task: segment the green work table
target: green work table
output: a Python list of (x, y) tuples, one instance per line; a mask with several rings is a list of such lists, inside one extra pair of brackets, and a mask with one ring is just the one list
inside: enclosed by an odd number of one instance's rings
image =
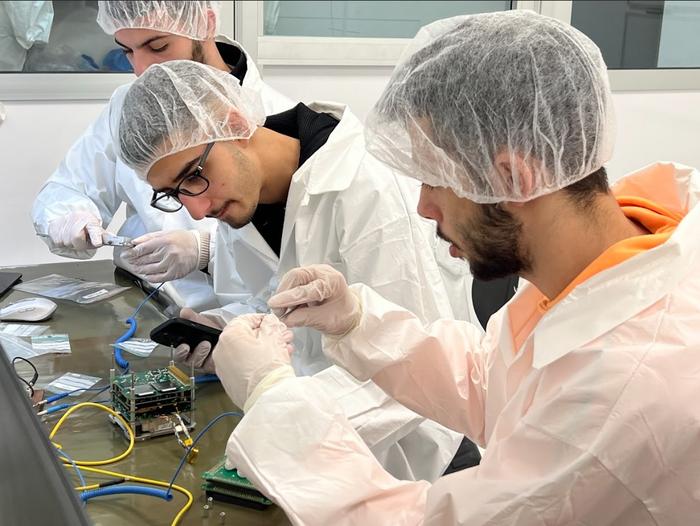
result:
[[(51, 334), (69, 334), (72, 352), (68, 354), (47, 354), (32, 359), (39, 372), (39, 388), (68, 371), (101, 377), (97, 386), (107, 386), (112, 365), (112, 344), (127, 328), (125, 321), (147, 295), (137, 287), (115, 275), (112, 261), (89, 261), (38, 265), (11, 269), (22, 273), (25, 281), (53, 273), (93, 281), (117, 283), (131, 288), (117, 296), (91, 305), (83, 305), (61, 300), (52, 300), (59, 304), (51, 319), (40, 323), (49, 326)], [(282, 510), (273, 505), (262, 512), (215, 501), (208, 517), (204, 517), (203, 506), (206, 502), (201, 489), (201, 474), (222, 458), (226, 442), (239, 418), (227, 417), (215, 424), (197, 445), (200, 452), (195, 465), (185, 464), (175, 483), (191, 491), (195, 500), (179, 525), (290, 525)], [(53, 439), (76, 460), (95, 460), (113, 457), (124, 451), (128, 444), (119, 430), (109, 421), (105, 412), (87, 408), (74, 412)], [(86, 506), (87, 513), (95, 525), (101, 526), (130, 524), (168, 526), (187, 500), (181, 493), (174, 492), (175, 498), (169, 502), (150, 496), (118, 495), (93, 499)], [(98, 468), (169, 482), (184, 452), (173, 434), (144, 441), (137, 441), (132, 453), (121, 461)], [(197, 387), (195, 403), (196, 428), (191, 432), (193, 437), (213, 418), (223, 412), (237, 410), (219, 383), (207, 383)], [(150, 300), (140, 311), (136, 318), (138, 325), (135, 337), (148, 337), (151, 329), (166, 319), (161, 306)], [(124, 352), (134, 372), (167, 366), (170, 359), (169, 350), (159, 346), (149, 358), (140, 358)], [(108, 399), (108, 391), (100, 394), (89, 393), (79, 397), (68, 397), (57, 403)], [(0, 300), (1, 306), (31, 295), (13, 289)], [(88, 484), (111, 479), (105, 476), (85, 473)], [(58, 420), (61, 413), (45, 417), (47, 432)], [(70, 480), (77, 480), (71, 468), (69, 472)], [(225, 515), (223, 524), (220, 515), (223, 511)]]

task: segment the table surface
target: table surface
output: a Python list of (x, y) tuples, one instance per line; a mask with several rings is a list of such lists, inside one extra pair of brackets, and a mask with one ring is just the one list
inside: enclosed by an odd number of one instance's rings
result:
[[(110, 261), (81, 261), (12, 268), (23, 274), (23, 282), (52, 273), (93, 281), (117, 283), (130, 289), (114, 297), (91, 305), (83, 305), (61, 300), (54, 300), (59, 306), (50, 320), (38, 323), (50, 326), (51, 334), (69, 334), (72, 353), (68, 354), (47, 354), (32, 359), (40, 374), (39, 385), (43, 385), (66, 372), (82, 373), (102, 378), (98, 386), (107, 386), (112, 365), (112, 343), (127, 329), (124, 321), (145, 298), (143, 291), (114, 273), (114, 267)], [(225, 525), (290, 525), (283, 512), (274, 505), (264, 511), (253, 510), (215, 501), (208, 517), (203, 517), (204, 496), (201, 487), (201, 474), (221, 459), (227, 439), (239, 419), (229, 416), (219, 421), (198, 443), (199, 457), (194, 465), (185, 464), (176, 482), (193, 493), (194, 503), (179, 524), (186, 525), (221, 525), (219, 514), (225, 512)], [(90, 409), (82, 409), (70, 416), (54, 439), (75, 459), (90, 460), (109, 458), (122, 452), (127, 444), (121, 433), (108, 421), (107, 414)], [(96, 526), (132, 524), (160, 526), (169, 525), (186, 500), (182, 494), (174, 492), (175, 498), (170, 502), (147, 496), (120, 495), (91, 500), (86, 507), (89, 516)], [(137, 442), (132, 453), (122, 461), (100, 468), (153, 479), (169, 481), (184, 451), (173, 435)], [(193, 437), (213, 418), (223, 412), (237, 410), (218, 382), (198, 386), (196, 393), (196, 428), (192, 432)], [(138, 325), (135, 337), (147, 337), (151, 329), (166, 319), (162, 308), (153, 302), (147, 302), (136, 317)], [(170, 358), (169, 350), (159, 346), (149, 358), (139, 358), (125, 352), (124, 357), (129, 360), (132, 370), (138, 371), (167, 366)], [(13, 289), (0, 299), (0, 307), (30, 295)], [(68, 397), (64, 402), (108, 399), (106, 392), (98, 395), (88, 394), (78, 397)], [(88, 483), (109, 478), (85, 472)], [(46, 421), (48, 430), (58, 420), (59, 416), (50, 414)]]

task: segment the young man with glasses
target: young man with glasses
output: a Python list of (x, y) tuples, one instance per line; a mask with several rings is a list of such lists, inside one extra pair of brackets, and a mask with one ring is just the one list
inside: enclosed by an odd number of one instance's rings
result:
[[(338, 269), (349, 281), (371, 284), (396, 302), (416, 311), (426, 323), (441, 318), (466, 317), (469, 274), (465, 267), (443, 268), (434, 254), (441, 249), (447, 262), (447, 247), (435, 235), (434, 225), (420, 218), (415, 211), (420, 185), (398, 176), (364, 151), (363, 127), (346, 106), (335, 104), (300, 104), (286, 112), (266, 117), (257, 97), (219, 71), (190, 61), (174, 61), (150, 67), (132, 86), (125, 99), (118, 132), (121, 159), (153, 187), (151, 205), (163, 211), (187, 210), (194, 219), (214, 218), (218, 220), (216, 252), (209, 269), (223, 309), (201, 315), (185, 310), (182, 315), (219, 328), (239, 313), (268, 312), (267, 300), (277, 287), (278, 277), (295, 266), (326, 262)], [(324, 358), (319, 333), (302, 328), (295, 332), (293, 363), (295, 374), (315, 376), (337, 402), (381, 463), (398, 478), (434, 480), (446, 469), (463, 437), (396, 404), (371, 382), (359, 383)], [(203, 342), (194, 349), (178, 348), (178, 359), (212, 373), (211, 347)], [(246, 295), (229, 288), (233, 277), (247, 286)], [(449, 297), (460, 295), (464, 305), (450, 305)]]
[[(32, 212), (34, 227), (55, 254), (84, 260), (93, 257), (98, 247), (102, 246), (104, 230), (122, 204), (126, 204), (126, 220), (118, 233), (133, 238), (141, 248), (141, 258), (125, 259), (115, 249), (115, 263), (149, 282), (175, 281), (166, 284), (166, 292), (182, 305), (197, 307), (215, 304), (211, 282), (199, 269), (208, 265), (210, 237), (217, 224), (214, 220), (193, 221), (187, 213), (163, 214), (149, 206), (150, 188), (116, 157), (110, 129), (113, 120), (118, 118), (124, 95), (129, 88), (125, 85), (117, 89), (103, 112), (71, 148), (63, 161), (38, 194)], [(138, 77), (151, 64), (176, 59), (189, 59), (208, 64), (232, 75), (236, 80), (261, 93), (266, 113), (276, 113), (292, 106), (293, 102), (263, 83), (253, 62), (239, 44), (217, 35), (220, 1), (100, 1), (98, 22), (123, 50)]]

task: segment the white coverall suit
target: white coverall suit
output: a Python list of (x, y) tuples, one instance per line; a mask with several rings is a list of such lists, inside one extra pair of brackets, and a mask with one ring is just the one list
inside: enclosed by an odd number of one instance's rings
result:
[(255, 485), (283, 508), (295, 525), (499, 525), (686, 526), (700, 522), (700, 219), (700, 172), (667, 162), (647, 167), (619, 181), (614, 193), (648, 199), (685, 216), (663, 244), (637, 254), (584, 280), (547, 311), (517, 349), (513, 347), (512, 318), (538, 307), (528, 299), (536, 289), (529, 283), (491, 319), (484, 337), (469, 323), (441, 320), (426, 326), (409, 312), (390, 303), (366, 287), (352, 286), (362, 299), (363, 315), (359, 327), (341, 339), (324, 338), (325, 352), (359, 379), (372, 378), (380, 387), (417, 412), (469, 436), (487, 449), (479, 466), (440, 478), (436, 483), (398, 481), (381, 468), (345, 418), (337, 403), (327, 397), (314, 378), (291, 378), (280, 381), (261, 396), (231, 434), (226, 455)]
[[(228, 306), (216, 312), (227, 318), (246, 312), (267, 312), (267, 301), (277, 288), (279, 278), (292, 268), (315, 263), (328, 263), (343, 273), (348, 281), (366, 283), (394, 301), (414, 311), (425, 323), (442, 318), (475, 318), (470, 304), (471, 276), (467, 267), (460, 262), (448, 259), (448, 245), (436, 237), (434, 224), (423, 219), (416, 212), (420, 183), (397, 174), (365, 152), (362, 124), (345, 106), (331, 103), (314, 103), (309, 106), (312, 110), (331, 114), (340, 121), (323, 146), (297, 170), (292, 179), (286, 204), (280, 258), (276, 255), (252, 224), (236, 230), (222, 223), (218, 229), (217, 249), (213, 263), (214, 286), (221, 304)], [(333, 367), (322, 351), (321, 335), (315, 330), (295, 329), (293, 364), (297, 375), (315, 375), (324, 392), (339, 402), (346, 416), (385, 468), (399, 478), (433, 480), (439, 477), (452, 459), (463, 435), (423, 418), (395, 402), (371, 382), (359, 383), (341, 369)], [(234, 266), (239, 277), (232, 284), (245, 283), (249, 290), (229, 289), (231, 270)], [(269, 419), (287, 418), (283, 413), (277, 417), (270, 407)]]
[[(123, 102), (130, 83), (116, 89), (106, 108), (71, 148), (60, 165), (43, 186), (34, 203), (32, 214), (35, 230), (39, 233), (47, 233), (50, 221), (73, 212), (86, 211), (102, 219), (102, 226), (107, 227), (122, 203), (126, 203), (126, 220), (119, 230), (118, 234), (133, 237), (160, 230), (192, 230), (209, 231), (213, 241), (217, 222), (213, 219), (194, 221), (185, 209), (172, 213), (165, 213), (150, 206), (153, 189), (118, 159), (112, 134), (117, 128)], [(163, 290), (181, 305), (199, 309), (216, 305), (211, 285), (204, 273), (197, 270), (184, 278), (167, 283)], [(253, 61), (240, 45), (223, 37), (217, 37), (218, 42), (235, 46), (247, 54), (247, 70), (242, 85), (260, 92), (266, 114), (275, 114), (290, 108), (294, 103), (262, 81)], [(94, 256), (95, 250), (78, 251), (54, 246), (49, 238), (42, 238), (57, 255), (86, 260)], [(213, 243), (209, 251), (216, 251)]]

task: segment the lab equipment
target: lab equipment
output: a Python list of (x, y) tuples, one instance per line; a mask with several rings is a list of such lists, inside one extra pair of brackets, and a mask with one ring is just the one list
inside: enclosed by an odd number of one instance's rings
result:
[(215, 142), (250, 138), (256, 129), (265, 122), (265, 112), (260, 94), (243, 85), (231, 74), (206, 65), (186, 60), (175, 60), (160, 64), (153, 64), (132, 85), (125, 97), (119, 124), (119, 150), (121, 159), (144, 180), (150, 169), (159, 159), (195, 146)]
[[(97, 21), (106, 34), (112, 35), (122, 29), (132, 29), (141, 28), (179, 35), (195, 40), (207, 40), (218, 34), (220, 6), (221, 2), (212, 0), (179, 2), (159, 1), (129, 0), (127, 1), (99, 1)], [(208, 15), (211, 10), (215, 14), (213, 18)]]
[(611, 158), (615, 136), (614, 113), (606, 66), (598, 48), (588, 37), (569, 24), (523, 10), (451, 18), (435, 22), (420, 30), (395, 69), (387, 87), (367, 118), (366, 138), (369, 151), (389, 165), (430, 186), (449, 187), (459, 196), (481, 204), (508, 201), (524, 202), (563, 188), (593, 173)]
[(183, 344), (189, 345), (190, 349), (194, 349), (197, 345), (203, 341), (208, 341), (213, 348), (217, 343), (222, 330), (220, 330), (197, 322), (182, 318), (173, 318), (164, 322), (152, 330), (150, 334), (151, 340), (167, 347), (176, 347)]
[(103, 237), (103, 244), (105, 245), (117, 247), (133, 247), (133, 241), (131, 238), (124, 236), (114, 235), (108, 232), (105, 232), (102, 237)]
[[(69, 524), (79, 526), (88, 526), (88, 521), (72, 487), (64, 469), (57, 460), (56, 454), (32, 408), (30, 401), (17, 381), (11, 365), (0, 345), (0, 412), (5, 420), (5, 425), (0, 426), (0, 446), (7, 454), (0, 456), (0, 470), (5, 481), (10, 481), (0, 494), (0, 506), (3, 524)], [(41, 491), (37, 491), (37, 481), (41, 481)]]
[(224, 460), (222, 460), (202, 474), (203, 483), (202, 488), (209, 499), (243, 506), (261, 510), (265, 509), (273, 503), (254, 487), (254, 486), (248, 479), (243, 477), (238, 474), (237, 470), (227, 470), (224, 465)]
[(0, 308), (0, 320), (5, 321), (23, 321), (36, 322), (45, 320), (50, 318), (57, 307), (56, 303), (45, 298), (26, 298), (22, 299)]
[[(189, 377), (174, 365), (164, 368), (118, 375), (113, 367), (110, 372), (110, 390), (112, 405), (115, 411), (120, 414), (129, 425), (137, 440), (143, 440), (163, 435), (176, 433), (175, 429), (179, 424), (185, 431), (195, 428), (195, 390), (193, 377)], [(117, 419), (111, 420), (121, 428), (123, 424)], [(126, 437), (128, 430), (122, 429)]]
[(110, 283), (90, 282), (74, 278), (67, 277), (56, 274), (52, 274), (21, 283), (15, 286), (17, 290), (49, 297), (71, 301), (81, 304), (89, 304), (106, 299), (110, 298), (127, 290), (127, 287), (120, 287)]

